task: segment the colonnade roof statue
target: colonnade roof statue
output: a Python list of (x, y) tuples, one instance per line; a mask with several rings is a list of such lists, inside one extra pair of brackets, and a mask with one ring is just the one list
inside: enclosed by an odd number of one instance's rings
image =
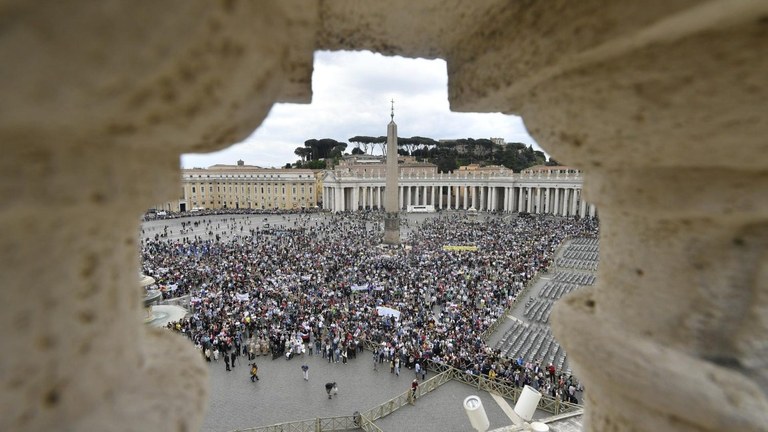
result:
[(0, 273), (0, 328), (6, 329), (0, 365), (0, 430), (195, 430), (201, 425), (207, 389), (206, 367), (188, 341), (144, 328), (139, 311), (137, 241), (138, 216), (154, 203), (175, 199), (179, 191), (179, 154), (220, 150), (248, 137), (277, 102), (309, 103), (315, 50), (370, 50), (386, 55), (446, 59), (449, 104), (453, 111), (521, 114), (531, 135), (557, 160), (584, 169), (584, 198), (600, 207), (602, 257), (597, 284), (560, 301), (552, 314), (553, 330), (586, 388), (586, 431), (764, 431), (768, 429), (768, 169), (766, 106), (768, 80), (768, 1), (627, 1), (593, 0), (547, 2), (484, 0), (446, 3), (441, 0), (304, 0), (139, 2), (114, 0), (94, 8), (90, 2), (39, 2), (4, 0), (0, 9), (0, 57), (3, 61), (0, 83), (0, 203)]
[(385, 215), (384, 222), (385, 226), (384, 235), (384, 244), (393, 245), (400, 244), (399, 210), (398, 199), (398, 182), (399, 174), (397, 144), (397, 126), (394, 120), (394, 100), (391, 100), (391, 120), (387, 127), (386, 175), (385, 202)]

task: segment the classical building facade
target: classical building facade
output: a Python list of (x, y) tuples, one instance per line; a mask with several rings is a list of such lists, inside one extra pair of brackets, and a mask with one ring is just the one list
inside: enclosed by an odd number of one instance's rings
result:
[(314, 208), (318, 202), (318, 188), (319, 176), (318, 172), (307, 169), (262, 168), (245, 164), (239, 161), (237, 165), (214, 165), (206, 169), (198, 168), (182, 170), (182, 187), (183, 197), (179, 202), (177, 211), (186, 211), (194, 209), (266, 209), (277, 210)]
[[(398, 192), (399, 210), (406, 211), (412, 206), (431, 206), (436, 210), (465, 210), (543, 213), (564, 216), (596, 216), (595, 206), (586, 202), (582, 197), (582, 174), (580, 170), (569, 167), (533, 167), (517, 174), (503, 167), (487, 167), (469, 166), (452, 173), (438, 173), (435, 165), (423, 163), (413, 164), (406, 158), (401, 158)], [(341, 163), (337, 169), (326, 171), (323, 177), (323, 208), (335, 212), (368, 209), (382, 209), (385, 191), (384, 162), (368, 155), (364, 164), (350, 160), (349, 164)]]
[(764, 115), (768, 94), (768, 12), (768, 1), (620, 1), (600, 0), (531, 2), (496, 0), (454, 2), (447, 8), (443, 0), (315, 0), (107, 2), (100, 8), (89, 2), (37, 2), (5, 0), (2, 8), (0, 104), (0, 203), (0, 270), (0, 328), (4, 328), (4, 355), (0, 357), (0, 430), (28, 431), (47, 430), (197, 430), (201, 424), (207, 391), (206, 366), (187, 340), (144, 327), (138, 290), (138, 216), (154, 203), (177, 199), (180, 185), (179, 157), (182, 153), (215, 151), (244, 140), (261, 123), (276, 102), (309, 103), (315, 50), (369, 50), (386, 55), (446, 59), (451, 110), (521, 114), (530, 133), (553, 158), (583, 170), (583, 197), (599, 207), (601, 223), (599, 282), (561, 300), (552, 314), (553, 330), (586, 388), (585, 430), (620, 432), (768, 431), (768, 125)]

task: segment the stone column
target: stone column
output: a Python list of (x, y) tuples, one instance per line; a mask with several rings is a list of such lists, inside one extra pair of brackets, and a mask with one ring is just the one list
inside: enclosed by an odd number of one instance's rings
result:
[(323, 209), (327, 209), (328, 201), (326, 197), (327, 197), (327, 186), (323, 186), (321, 197), (323, 201)]
[(559, 190), (559, 187), (558, 187), (554, 189), (554, 207), (551, 213), (554, 215), (558, 215), (560, 214), (561, 206)]
[(526, 199), (526, 210), (528, 213), (532, 213), (533, 203), (534, 202), (533, 197), (533, 191), (532, 187), (526, 187), (525, 193)]
[(428, 204), (430, 204), (435, 208), (437, 208), (437, 202), (436, 197), (437, 191), (437, 187), (433, 185), (434, 186), (428, 186), (429, 198)]
[(406, 186), (405, 192), (406, 194), (405, 201), (406, 199), (405, 206), (407, 210), (408, 206), (412, 205), (412, 186), (408, 185), (410, 186)]
[(571, 206), (570, 215), (573, 216), (577, 215), (578, 207), (578, 200), (580, 199), (581, 195), (581, 190), (579, 189), (572, 189), (571, 191), (572, 195), (571, 202)]

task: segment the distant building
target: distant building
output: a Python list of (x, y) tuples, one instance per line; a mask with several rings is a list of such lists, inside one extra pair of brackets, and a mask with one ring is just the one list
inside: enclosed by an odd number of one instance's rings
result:
[[(438, 173), (435, 164), (416, 162), (414, 158), (400, 156), (399, 161), (399, 175), (397, 200), (399, 210), (404, 211), (425, 207), (436, 210), (466, 210), (541, 213), (565, 216), (596, 216), (596, 207), (582, 198), (583, 175), (577, 168), (559, 166), (535, 166), (516, 174), (510, 169), (499, 165), (483, 166), (475, 164), (460, 167), (452, 173)], [(333, 212), (382, 209), (386, 187), (384, 158), (370, 155), (347, 156), (332, 170), (326, 170), (323, 175), (323, 208)]]
[(475, 173), (511, 173), (514, 171), (502, 165), (488, 165), (470, 164), (468, 165), (457, 167), (457, 171), (460, 172), (469, 171)]
[(527, 174), (541, 174), (545, 175), (568, 174), (575, 174), (581, 172), (577, 168), (565, 166), (555, 166), (541, 165), (537, 165), (522, 170), (521, 172)]
[(322, 189), (321, 184), (320, 171), (307, 169), (262, 168), (254, 165), (247, 165), (241, 160), (235, 165), (218, 164), (205, 168), (182, 169), (182, 186), (179, 199), (155, 207), (160, 210), (181, 211), (190, 211), (200, 209), (264, 209), (279, 210), (313, 208), (318, 205), (318, 191)]

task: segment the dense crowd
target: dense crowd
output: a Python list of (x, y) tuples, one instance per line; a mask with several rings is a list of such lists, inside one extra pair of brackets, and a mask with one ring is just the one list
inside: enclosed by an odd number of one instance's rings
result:
[[(143, 271), (155, 277), (160, 285), (175, 287), (175, 294), (190, 293), (190, 316), (168, 326), (191, 337), (208, 359), (216, 354), (249, 356), (266, 351), (276, 356), (315, 351), (332, 361), (344, 361), (360, 352), (365, 341), (377, 347), (375, 355), (380, 359), (410, 368), (427, 359), (518, 385), (527, 384), (566, 398), (573, 383), (533, 359), (507, 359), (489, 347), (481, 336), (514, 301), (522, 289), (538, 272), (548, 267), (558, 246), (568, 237), (597, 236), (597, 222), (593, 219), (556, 218), (544, 216), (514, 217), (482, 217), (480, 222), (459, 214), (442, 214), (412, 227), (401, 248), (379, 248), (382, 235), (380, 213), (360, 213), (317, 216), (299, 215), (293, 223), (281, 230), (258, 230), (231, 222), (234, 236), (226, 241), (196, 234), (177, 241), (149, 239), (142, 242)], [(446, 246), (476, 246), (476, 250), (444, 250)], [(201, 232), (207, 233), (205, 225), (213, 222), (200, 219)]]

